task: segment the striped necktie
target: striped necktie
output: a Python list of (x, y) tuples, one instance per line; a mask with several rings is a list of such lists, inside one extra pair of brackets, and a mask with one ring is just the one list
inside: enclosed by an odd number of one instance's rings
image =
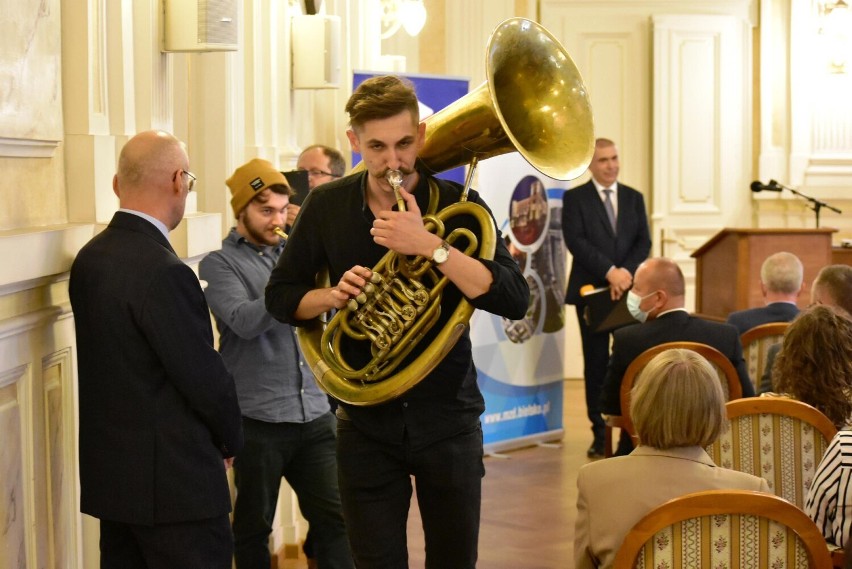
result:
[(611, 195), (613, 191), (612, 189), (604, 189), (603, 191), (605, 195), (604, 205), (613, 231), (615, 234), (617, 225), (616, 220), (613, 203), (612, 202)]

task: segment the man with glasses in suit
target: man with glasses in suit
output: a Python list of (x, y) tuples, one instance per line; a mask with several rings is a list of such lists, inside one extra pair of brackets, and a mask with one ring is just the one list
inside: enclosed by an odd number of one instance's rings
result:
[(235, 383), (214, 346), (208, 307), (196, 274), (174, 253), (167, 236), (183, 219), (186, 199), (194, 184), (184, 143), (162, 131), (145, 131), (131, 138), (121, 150), (113, 186), (120, 206), (107, 227), (81, 249), (70, 271), (69, 292), (75, 320), (78, 362), (80, 510), (100, 520), (100, 567), (107, 569), (133, 569), (151, 567), (179, 567), (187, 569), (230, 569), (234, 547), (229, 518), (231, 503), (226, 471), (244, 443)]
[[(304, 171), (308, 173), (308, 189), (312, 190), (319, 185), (338, 179), (344, 175), (346, 168), (345, 160), (342, 154), (334, 148), (319, 144), (314, 144), (304, 149), (297, 159), (297, 170)], [(287, 225), (292, 227), (297, 214), (300, 210), (300, 206), (291, 202), (287, 211)]]

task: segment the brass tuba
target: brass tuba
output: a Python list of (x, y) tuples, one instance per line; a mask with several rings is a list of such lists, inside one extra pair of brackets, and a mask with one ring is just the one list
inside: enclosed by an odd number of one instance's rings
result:
[[(497, 235), (489, 212), (466, 198), (476, 161), (517, 150), (534, 168), (554, 179), (571, 180), (584, 172), (592, 158), (594, 141), (591, 106), (582, 78), (566, 51), (546, 29), (527, 19), (513, 18), (502, 22), (490, 36), (486, 50), (486, 82), (448, 107), (425, 119), (427, 139), (418, 157), (427, 168), (436, 172), (472, 163), (460, 202), (436, 212), (437, 188), (430, 184), (430, 205), (423, 218), (426, 227), (469, 255), (484, 259), (493, 259)], [(374, 405), (393, 399), (415, 386), (443, 359), (466, 329), (474, 308), (463, 298), (429, 346), (401, 369), (400, 365), (440, 317), (442, 293), (447, 281), (427, 258), (412, 258), (389, 251), (373, 270), (373, 280), (358, 299), (353, 299), (326, 324), (318, 320), (297, 330), (304, 355), (322, 388), (337, 399), (353, 405)], [(367, 363), (351, 364), (341, 356), (343, 342), (369, 342), (371, 355)], [(446, 222), (457, 216), (473, 219), (476, 228), (455, 228), (445, 233)]]

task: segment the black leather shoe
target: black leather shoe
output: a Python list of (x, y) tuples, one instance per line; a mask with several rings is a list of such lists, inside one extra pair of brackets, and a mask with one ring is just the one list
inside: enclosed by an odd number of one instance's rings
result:
[(602, 442), (601, 443), (593, 442), (593, 444), (588, 448), (587, 453), (587, 458), (604, 458), (604, 446)]

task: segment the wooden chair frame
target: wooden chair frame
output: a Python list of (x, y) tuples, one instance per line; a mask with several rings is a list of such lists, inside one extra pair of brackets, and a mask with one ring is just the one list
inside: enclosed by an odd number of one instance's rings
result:
[(757, 326), (750, 329), (743, 333), (740, 337), (742, 346), (745, 348), (748, 344), (767, 336), (775, 336), (779, 335), (783, 336), (790, 324), (790, 322), (777, 322), (775, 323), (769, 323)]
[(633, 569), (642, 548), (657, 532), (673, 524), (692, 518), (723, 514), (748, 515), (771, 519), (790, 528), (801, 541), (808, 554), (811, 568), (831, 568), (832, 561), (821, 532), (807, 515), (791, 503), (774, 495), (760, 492), (740, 490), (710, 490), (686, 495), (669, 501), (657, 507), (636, 523), (626, 536), (615, 557), (613, 569)]
[[(739, 399), (735, 401), (729, 401), (726, 405), (726, 413), (729, 421), (748, 416), (764, 415), (785, 416), (800, 421), (809, 425), (826, 440), (826, 447), (838, 430), (825, 415), (815, 408), (803, 402), (786, 397), (778, 396), (763, 396)], [(803, 507), (807, 489), (799, 488), (798, 484), (792, 486), (779, 483), (778, 477), (784, 470), (777, 470), (776, 475), (766, 475), (764, 471), (753, 464), (746, 464), (737, 469), (734, 464), (725, 466), (766, 478), (770, 483), (773, 492), (788, 499), (799, 508)], [(719, 458), (722, 454), (723, 437), (706, 448), (707, 453), (719, 466), (723, 466), (723, 462)], [(790, 497), (789, 492), (791, 488), (795, 488), (795, 497)], [(821, 456), (815, 456), (814, 468), (819, 462)], [(788, 491), (787, 496), (783, 496), (785, 487)], [(797, 478), (801, 474), (796, 472)]]
[[(790, 324), (789, 322), (777, 322), (775, 323), (769, 323), (757, 326), (750, 329), (743, 333), (740, 337), (741, 343), (745, 356), (752, 344), (770, 336), (783, 336)], [(755, 389), (755, 393), (758, 393), (763, 370), (758, 368), (756, 377), (750, 377)]]
[(807, 403), (791, 398), (779, 396), (765, 396), (759, 397), (742, 398), (725, 403), (728, 420), (746, 415), (763, 414), (770, 414), (785, 415), (809, 423), (821, 433), (827, 441), (831, 441), (837, 432), (835, 425), (820, 411)]
[(652, 358), (662, 352), (671, 349), (688, 349), (696, 352), (704, 357), (714, 365), (723, 371), (727, 381), (728, 395), (729, 400), (737, 399), (742, 397), (742, 388), (736, 369), (727, 357), (711, 346), (697, 342), (678, 341), (664, 343), (648, 349), (643, 352), (633, 360), (625, 371), (620, 388), (620, 403), (622, 416), (610, 416), (606, 424), (605, 437), (605, 457), (613, 456), (612, 443), (612, 428), (620, 428), (626, 430), (636, 443), (636, 434), (629, 412), (631, 391), (636, 378)]

